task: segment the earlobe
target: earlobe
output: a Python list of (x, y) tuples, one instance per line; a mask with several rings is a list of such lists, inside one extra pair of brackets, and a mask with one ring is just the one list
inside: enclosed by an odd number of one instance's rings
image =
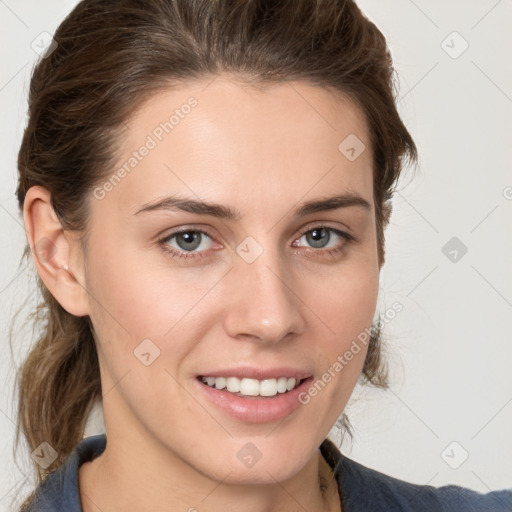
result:
[(88, 298), (83, 279), (83, 264), (81, 260), (69, 261), (72, 255), (81, 252), (80, 248), (75, 246), (79, 244), (79, 240), (73, 236), (72, 232), (63, 229), (50, 201), (51, 196), (47, 189), (40, 186), (33, 186), (27, 191), (24, 202), (23, 213), (26, 234), (35, 266), (40, 277), (50, 292), (66, 311), (76, 316), (89, 315)]

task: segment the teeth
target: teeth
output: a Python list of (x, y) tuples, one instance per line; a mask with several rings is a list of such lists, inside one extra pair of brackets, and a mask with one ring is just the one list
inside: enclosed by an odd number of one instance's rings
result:
[(275, 396), (277, 393), (277, 380), (275, 379), (266, 379), (268, 380), (263, 380), (259, 385), (259, 394), (262, 396)]
[(202, 377), (202, 382), (219, 390), (226, 389), (230, 392), (235, 393), (239, 393), (246, 396), (262, 396), (269, 397), (284, 393), (295, 388), (298, 383), (296, 379), (283, 377), (266, 379), (260, 381), (256, 379), (248, 378), (239, 379), (235, 377)]
[(288, 379), (286, 377), (282, 377), (282, 378), (277, 379), (277, 390), (279, 393), (283, 393), (287, 391), (287, 383)]
[[(240, 392), (240, 384), (241, 384), (239, 379), (234, 377), (231, 377), (226, 379), (226, 384), (227, 390), (234, 393), (239, 392)], [(209, 378), (215, 380), (216, 382), (216, 379), (212, 377)]]
[(215, 388), (221, 390), (225, 388), (226, 386), (226, 379), (222, 377), (219, 377), (215, 379)]

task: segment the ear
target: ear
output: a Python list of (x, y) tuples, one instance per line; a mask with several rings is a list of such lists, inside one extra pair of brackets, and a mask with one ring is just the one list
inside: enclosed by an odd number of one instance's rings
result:
[(36, 268), (40, 277), (50, 292), (65, 310), (74, 316), (84, 316), (89, 314), (89, 303), (84, 278), (83, 254), (79, 238), (76, 233), (63, 229), (50, 201), (51, 197), (49, 192), (41, 186), (33, 186), (27, 191), (24, 202), (23, 213), (26, 234)]

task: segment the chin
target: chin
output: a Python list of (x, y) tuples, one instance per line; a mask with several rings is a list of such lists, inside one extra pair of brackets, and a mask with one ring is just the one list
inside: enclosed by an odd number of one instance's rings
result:
[(223, 443), (212, 440), (209, 443), (208, 455), (196, 461), (195, 467), (204, 474), (217, 481), (222, 481), (226, 483), (243, 485), (248, 484), (273, 484), (290, 479), (302, 469), (315, 454), (321, 441), (317, 443), (312, 435), (306, 435), (303, 431), (287, 436), (285, 431), (278, 435), (278, 426), (275, 432), (257, 436), (248, 436), (235, 438)]

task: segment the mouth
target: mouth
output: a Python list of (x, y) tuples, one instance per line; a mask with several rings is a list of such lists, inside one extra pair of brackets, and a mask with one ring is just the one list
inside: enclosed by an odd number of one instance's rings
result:
[[(314, 379), (311, 373), (300, 373), (286, 371), (286, 376), (277, 371), (274, 376), (268, 371), (263, 372), (249, 371), (240, 371), (238, 376), (229, 375), (230, 371), (219, 373), (215, 375), (199, 375), (194, 379), (199, 395), (220, 412), (236, 420), (247, 423), (265, 424), (292, 416), (295, 411), (302, 410), (304, 405), (300, 398), (306, 391)], [(253, 378), (258, 375), (260, 379)]]
[(218, 390), (224, 390), (238, 397), (251, 398), (269, 398), (288, 393), (301, 385), (305, 379), (296, 377), (276, 377), (260, 380), (253, 378), (246, 378), (230, 377), (198, 376), (198, 380), (205, 385)]

